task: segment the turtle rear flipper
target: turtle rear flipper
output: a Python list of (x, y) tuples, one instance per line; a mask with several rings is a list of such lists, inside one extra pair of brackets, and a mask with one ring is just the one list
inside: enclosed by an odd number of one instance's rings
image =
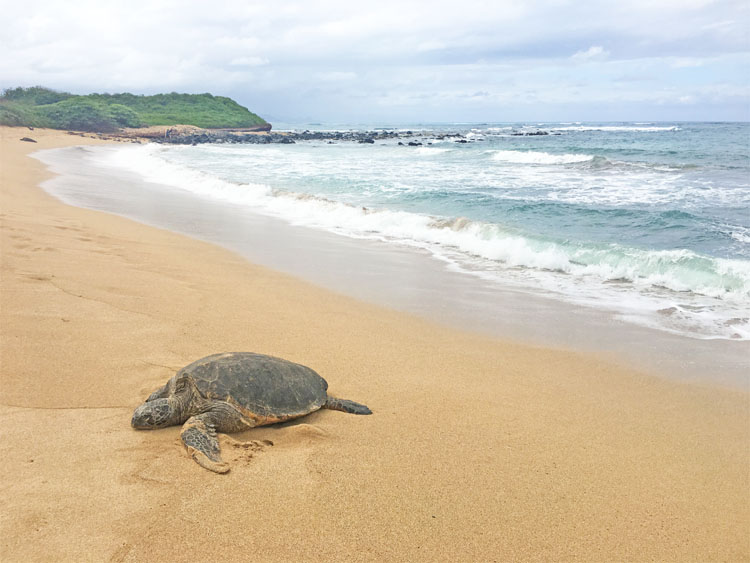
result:
[(322, 408), (341, 411), (353, 414), (364, 415), (372, 414), (372, 411), (365, 405), (349, 400), (336, 398), (328, 395), (325, 403)]

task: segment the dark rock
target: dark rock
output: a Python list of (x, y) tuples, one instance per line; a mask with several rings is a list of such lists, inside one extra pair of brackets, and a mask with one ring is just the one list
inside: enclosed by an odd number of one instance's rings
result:
[[(190, 145), (208, 143), (267, 144), (292, 144), (302, 141), (318, 141), (333, 144), (340, 142), (348, 142), (374, 145), (376, 141), (398, 139), (402, 147), (407, 139), (413, 139), (408, 143), (412, 146), (421, 146), (422, 142), (415, 139), (417, 137), (425, 137), (425, 132), (400, 131), (388, 129), (380, 129), (372, 131), (314, 131), (308, 130), (284, 133), (268, 132), (249, 134), (248, 130), (211, 129), (206, 130), (181, 133), (175, 130), (170, 132), (169, 136), (154, 138), (153, 142), (168, 144)], [(446, 133), (430, 138), (462, 138), (461, 133)]]

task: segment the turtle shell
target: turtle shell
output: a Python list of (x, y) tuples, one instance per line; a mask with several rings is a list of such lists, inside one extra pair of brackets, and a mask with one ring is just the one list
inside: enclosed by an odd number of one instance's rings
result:
[(227, 401), (237, 407), (247, 416), (255, 420), (257, 424), (269, 424), (303, 416), (321, 408), (327, 400), (327, 382), (311, 368), (279, 358), (255, 353), (225, 353), (205, 357), (187, 366), (178, 372), (177, 379), (186, 376), (193, 381), (199, 393), (207, 399)]

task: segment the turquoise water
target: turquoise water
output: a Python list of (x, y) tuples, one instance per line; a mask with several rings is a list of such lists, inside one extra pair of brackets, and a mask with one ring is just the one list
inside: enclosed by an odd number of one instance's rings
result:
[[(311, 141), (288, 145), (217, 145), (128, 147), (107, 155), (108, 164), (139, 172), (145, 179), (304, 225), (349, 237), (377, 239), (388, 243), (426, 249), (452, 269), (548, 297), (607, 310), (624, 320), (698, 338), (750, 339), (750, 124), (637, 123), (601, 124), (558, 123), (554, 124), (397, 125), (396, 129), (418, 131), (419, 147), (399, 146), (398, 139), (369, 144)], [(441, 137), (444, 132), (462, 132), (468, 143)], [(539, 131), (550, 134), (527, 136), (513, 134)], [(353, 126), (316, 127), (320, 129), (345, 129)]]

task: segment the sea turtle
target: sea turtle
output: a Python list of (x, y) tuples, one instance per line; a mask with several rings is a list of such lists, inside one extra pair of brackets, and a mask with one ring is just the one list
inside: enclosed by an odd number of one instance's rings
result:
[(202, 467), (218, 473), (229, 472), (229, 465), (222, 461), (216, 432), (229, 433), (281, 422), (301, 417), (322, 408), (337, 410), (355, 414), (372, 414), (367, 406), (351, 401), (332, 397), (327, 394), (328, 383), (311, 368), (275, 357), (252, 353), (224, 353), (209, 356), (196, 361), (178, 371), (164, 386), (153, 393), (134, 412), (131, 423), (135, 429), (153, 429), (182, 424), (181, 438), (191, 457)]

